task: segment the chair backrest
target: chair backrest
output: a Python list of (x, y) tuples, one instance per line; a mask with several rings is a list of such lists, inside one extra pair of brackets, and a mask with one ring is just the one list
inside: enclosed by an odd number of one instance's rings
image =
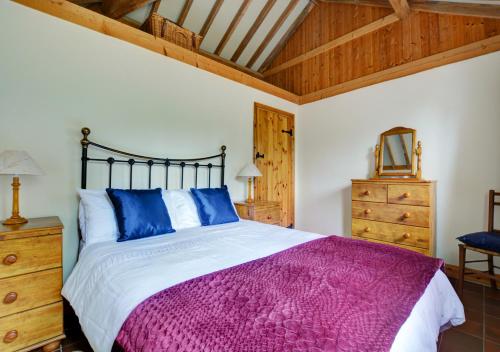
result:
[(495, 198), (498, 196), (500, 196), (500, 192), (497, 192), (493, 190), (489, 190), (489, 204), (488, 225), (488, 232), (496, 232), (500, 233), (500, 230), (494, 228), (494, 212), (495, 206), (500, 206), (500, 201), (496, 201)]

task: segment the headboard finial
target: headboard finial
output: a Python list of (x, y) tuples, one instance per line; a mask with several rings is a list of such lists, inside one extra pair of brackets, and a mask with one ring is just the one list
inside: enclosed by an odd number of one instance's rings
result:
[(224, 146), (223, 144), (221, 147), (222, 154), (225, 154), (226, 148), (225, 144)]
[(88, 136), (91, 132), (89, 128), (85, 127), (83, 128), (82, 128), (81, 132), (83, 135), (83, 137), (81, 141), (81, 145), (83, 146), (87, 146), (89, 143)]

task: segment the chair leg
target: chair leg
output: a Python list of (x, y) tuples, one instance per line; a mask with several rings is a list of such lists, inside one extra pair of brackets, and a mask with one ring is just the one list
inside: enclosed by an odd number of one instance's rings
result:
[[(488, 255), (488, 271), (490, 275), (495, 275), (494, 271), (493, 260), (493, 255)], [(495, 279), (491, 279), (490, 281), (491, 285), (492, 288), (496, 290), (497, 288), (496, 281)]]
[(463, 296), (464, 275), (465, 267), (466, 248), (461, 244), (459, 244), (459, 266), (458, 277), (457, 288), (457, 292), (460, 298)]

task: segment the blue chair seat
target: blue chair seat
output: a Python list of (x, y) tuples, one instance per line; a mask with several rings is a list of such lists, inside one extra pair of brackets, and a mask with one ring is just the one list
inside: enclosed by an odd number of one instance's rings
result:
[(490, 232), (478, 232), (464, 235), (456, 238), (461, 242), (469, 246), (481, 249), (500, 253), (500, 233)]

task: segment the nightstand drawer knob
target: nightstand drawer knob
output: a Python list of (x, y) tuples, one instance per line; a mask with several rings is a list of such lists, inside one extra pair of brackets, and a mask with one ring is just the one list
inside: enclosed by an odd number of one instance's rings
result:
[(409, 239), (410, 237), (410, 233), (404, 233), (403, 236), (404, 239)]
[(3, 342), (6, 343), (10, 343), (14, 341), (18, 336), (18, 334), (17, 330), (11, 330), (6, 333), (3, 339)]
[(17, 262), (17, 256), (14, 254), (10, 254), (6, 256), (3, 261), (3, 264), (7, 265), (11, 265)]
[(271, 220), (272, 218), (271, 214), (270, 216), (269, 214), (267, 217), (268, 220)]
[(3, 300), (3, 303), (6, 304), (10, 304), (17, 300), (17, 299), (18, 296), (16, 292), (11, 292), (7, 293)]
[(410, 192), (406, 192), (403, 194), (403, 198), (408, 198), (412, 195), (411, 194)]
[(405, 212), (403, 215), (403, 218), (408, 219), (406, 218), (410, 218), (411, 214), (409, 212)]
[(373, 211), (370, 209), (365, 209), (364, 213), (367, 214), (369, 214)]
[(364, 193), (365, 196), (368, 196), (372, 193), (368, 190), (366, 190)]

